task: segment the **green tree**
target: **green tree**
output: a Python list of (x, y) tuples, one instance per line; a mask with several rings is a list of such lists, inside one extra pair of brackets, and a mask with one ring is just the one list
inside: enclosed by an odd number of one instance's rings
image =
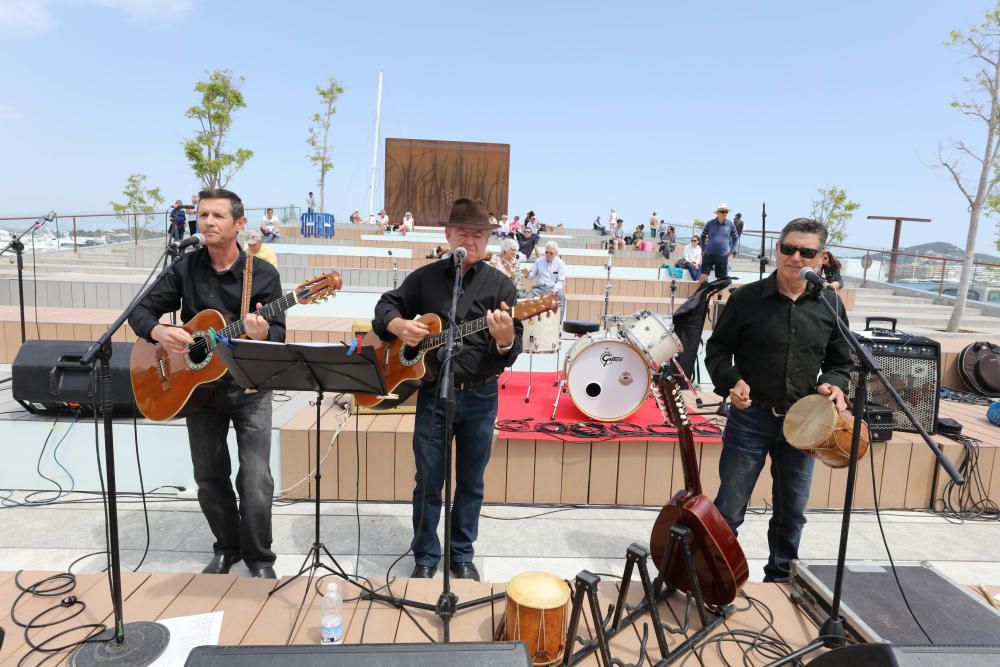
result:
[[(963, 99), (952, 99), (951, 106), (978, 123), (985, 134), (982, 146), (977, 149), (960, 140), (950, 140), (950, 157), (945, 157), (944, 150), (939, 148), (937, 167), (947, 169), (968, 204), (969, 220), (964, 260), (955, 304), (947, 325), (947, 331), (954, 332), (959, 328), (966, 304), (968, 291), (972, 277), (979, 220), (984, 211), (987, 216), (1000, 209), (1000, 199), (997, 195), (998, 174), (997, 153), (1000, 124), (1000, 2), (996, 7), (985, 15), (985, 21), (966, 32), (952, 31), (946, 45), (954, 47), (974, 64), (975, 73), (961, 77), (969, 90)], [(974, 182), (963, 178), (961, 162), (964, 158), (971, 158), (978, 167), (973, 171)]]
[(812, 201), (811, 217), (825, 225), (828, 231), (828, 242), (834, 244), (841, 244), (847, 239), (847, 225), (861, 204), (848, 200), (846, 190), (831, 185), (830, 189), (818, 188), (819, 199)]
[(146, 175), (138, 173), (128, 175), (127, 183), (122, 193), (125, 201), (120, 203), (112, 201), (108, 203), (118, 218), (128, 223), (130, 219), (139, 225), (139, 238), (158, 236), (158, 232), (151, 232), (149, 228), (157, 221), (153, 216), (157, 205), (163, 204), (165, 200), (159, 187), (149, 188), (144, 187)]
[(185, 116), (198, 121), (201, 129), (191, 138), (184, 142), (185, 154), (195, 174), (206, 189), (225, 187), (234, 174), (238, 172), (253, 155), (253, 151), (245, 148), (239, 148), (232, 152), (227, 152), (225, 144), (232, 126), (233, 116), (236, 111), (247, 106), (239, 87), (244, 81), (243, 77), (236, 77), (229, 69), (209, 71), (207, 80), (198, 82), (194, 90), (201, 95), (201, 103), (188, 109)]
[(311, 125), (308, 130), (307, 142), (312, 151), (308, 156), (309, 160), (319, 168), (319, 178), (318, 182), (320, 194), (319, 205), (319, 212), (325, 212), (325, 181), (327, 174), (334, 166), (330, 158), (329, 141), (329, 131), (332, 118), (336, 111), (336, 101), (343, 92), (342, 84), (331, 76), (325, 88), (317, 86), (316, 91), (322, 102), (322, 110), (311, 117)]
[(699, 232), (704, 229), (705, 221), (698, 219), (694, 219), (692, 223), (692, 229), (697, 232)]

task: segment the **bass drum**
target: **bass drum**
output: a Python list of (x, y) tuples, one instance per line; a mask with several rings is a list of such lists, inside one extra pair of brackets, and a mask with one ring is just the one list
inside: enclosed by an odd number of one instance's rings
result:
[(623, 420), (638, 410), (648, 395), (650, 383), (650, 370), (643, 357), (631, 346), (615, 334), (599, 331), (581, 337), (568, 352), (566, 363), (567, 384), (570, 397), (579, 410), (589, 417), (598, 421), (613, 422)]

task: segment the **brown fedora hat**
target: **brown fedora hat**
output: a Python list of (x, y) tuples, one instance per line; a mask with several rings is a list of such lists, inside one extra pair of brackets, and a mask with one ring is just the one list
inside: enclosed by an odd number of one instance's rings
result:
[(479, 229), (492, 230), (500, 227), (490, 223), (488, 210), (484, 202), (478, 199), (459, 198), (454, 202), (447, 221), (443, 223), (444, 226), (459, 227), (470, 229)]

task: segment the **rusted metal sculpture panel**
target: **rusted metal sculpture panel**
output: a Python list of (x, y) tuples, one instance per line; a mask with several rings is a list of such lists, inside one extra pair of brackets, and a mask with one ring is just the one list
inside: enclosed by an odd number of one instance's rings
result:
[(510, 144), (386, 138), (384, 197), (386, 211), (392, 221), (401, 221), (406, 211), (411, 211), (417, 225), (433, 225), (446, 221), (453, 201), (461, 197), (482, 199), (497, 218), (507, 213), (509, 188)]

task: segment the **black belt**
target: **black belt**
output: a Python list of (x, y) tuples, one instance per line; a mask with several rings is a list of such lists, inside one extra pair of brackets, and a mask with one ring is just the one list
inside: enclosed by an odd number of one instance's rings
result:
[(473, 389), (483, 386), (497, 379), (497, 376), (490, 376), (483, 379), (462, 381), (456, 380), (455, 387), (457, 390), (462, 391)]

